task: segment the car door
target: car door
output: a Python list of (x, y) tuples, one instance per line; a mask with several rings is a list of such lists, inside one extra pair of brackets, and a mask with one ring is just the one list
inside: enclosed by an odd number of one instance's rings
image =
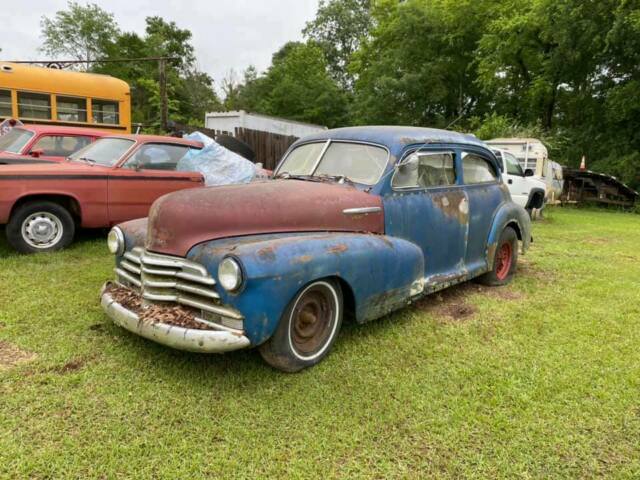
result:
[(391, 181), (393, 194), (385, 196), (383, 200), (385, 215), (385, 232), (391, 236), (403, 238), (416, 244), (422, 249), (425, 260), (425, 289), (429, 290), (456, 279), (464, 274), (464, 261), (468, 228), (468, 200), (464, 189), (457, 181), (456, 154), (453, 149), (439, 149), (409, 153), (401, 163)]
[(500, 175), (494, 160), (488, 152), (472, 150), (474, 151), (462, 151), (461, 158), (462, 177), (469, 204), (469, 229), (465, 260), (466, 266), (470, 273), (487, 267), (486, 258), (487, 241), (497, 207), (504, 201), (504, 194), (501, 188)]
[(113, 169), (109, 177), (108, 188), (109, 216), (112, 224), (132, 219), (146, 217), (152, 203), (162, 195), (178, 190), (203, 186), (204, 182), (202, 175), (194, 172), (176, 171), (178, 163), (192, 149), (186, 145), (163, 143), (142, 143), (127, 159), (119, 168)]

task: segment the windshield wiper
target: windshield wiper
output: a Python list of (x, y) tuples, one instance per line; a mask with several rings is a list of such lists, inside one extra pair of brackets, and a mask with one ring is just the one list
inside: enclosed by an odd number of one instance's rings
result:
[(355, 182), (348, 177), (344, 175), (335, 175), (324, 174), (320, 174), (315, 176), (317, 177), (330, 180), (335, 180), (339, 183), (349, 183), (354, 184)]
[(94, 165), (96, 162), (96, 160), (86, 157), (80, 157), (76, 159), (79, 160), (80, 160), (85, 162), (91, 165)]
[(292, 179), (299, 180), (316, 182), (320, 182), (321, 180), (316, 177), (310, 175), (292, 174), (288, 172), (283, 172), (278, 174), (273, 178), (278, 179)]

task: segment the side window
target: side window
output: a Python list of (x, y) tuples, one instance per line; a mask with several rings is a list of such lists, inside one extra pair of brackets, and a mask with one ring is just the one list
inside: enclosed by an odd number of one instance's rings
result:
[(7, 90), (0, 90), (0, 117), (11, 117), (12, 115), (11, 91)]
[(493, 167), (488, 160), (478, 155), (464, 152), (462, 155), (463, 175), (465, 184), (470, 184), (487, 183), (496, 181), (498, 177)]
[(18, 111), (19, 117), (23, 118), (46, 119), (51, 119), (51, 98), (49, 94), (32, 93), (24, 92), (18, 92)]
[(87, 122), (87, 101), (83, 98), (68, 97), (56, 96), (57, 110), (57, 119), (62, 121), (77, 122)]
[(39, 138), (33, 146), (30, 151), (41, 150), (45, 156), (61, 156), (65, 157), (69, 156), (90, 143), (91, 143), (91, 138), (86, 136), (57, 136), (47, 135)]
[(92, 102), (92, 114), (94, 123), (118, 125), (119, 123), (119, 105), (117, 101), (109, 101), (93, 99)]
[(144, 144), (127, 161), (123, 167), (133, 169), (160, 170), (175, 171), (178, 163), (190, 150), (188, 146), (163, 144)]
[(513, 155), (506, 153), (504, 156), (505, 162), (506, 160), (507, 173), (511, 175), (524, 176), (524, 173), (517, 159)]
[(392, 188), (421, 188), (454, 185), (456, 181), (456, 177), (454, 163), (454, 154), (450, 152), (428, 152), (430, 153), (411, 154), (398, 169), (394, 175), (392, 182)]

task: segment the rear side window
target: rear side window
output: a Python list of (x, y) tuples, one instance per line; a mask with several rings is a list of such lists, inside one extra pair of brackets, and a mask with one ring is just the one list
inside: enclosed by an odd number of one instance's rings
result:
[(12, 113), (11, 92), (8, 90), (0, 90), (0, 117), (11, 117)]
[(109, 101), (93, 99), (92, 102), (92, 114), (94, 123), (115, 125), (119, 124), (119, 105), (117, 101)]
[(424, 188), (454, 185), (456, 181), (454, 154), (450, 152), (428, 152), (430, 153), (411, 154), (398, 169), (394, 175), (392, 182), (393, 188)]
[(83, 98), (68, 97), (56, 96), (57, 110), (57, 119), (62, 121), (77, 122), (87, 122), (87, 101)]
[(498, 177), (493, 167), (489, 161), (478, 155), (465, 152), (462, 156), (463, 176), (465, 184), (472, 184), (487, 183), (496, 181)]
[(51, 119), (51, 98), (49, 94), (45, 94), (24, 92), (18, 92), (18, 105), (19, 117), (25, 118), (42, 119)]
[(91, 138), (86, 136), (61, 136), (46, 135), (37, 140), (31, 150), (42, 150), (42, 155), (49, 156), (56, 156), (67, 157), (89, 144), (91, 142)]

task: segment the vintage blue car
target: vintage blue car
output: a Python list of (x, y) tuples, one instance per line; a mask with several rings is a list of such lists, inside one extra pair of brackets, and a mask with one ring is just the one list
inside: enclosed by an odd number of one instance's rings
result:
[(101, 296), (102, 307), (115, 323), (141, 336), (177, 349), (199, 352), (223, 352), (255, 346), (270, 365), (290, 373), (315, 364), (327, 355), (339, 332), (344, 316), (361, 323), (383, 316), (430, 293), (473, 278), (493, 286), (508, 283), (515, 271), (519, 247), (525, 252), (531, 240), (529, 216), (523, 208), (512, 201), (493, 153), (476, 137), (442, 130), (406, 127), (359, 127), (330, 130), (297, 141), (286, 153), (274, 173), (273, 179), (249, 184), (186, 190), (166, 195), (155, 202), (148, 218), (124, 223), (113, 228), (108, 237), (109, 250), (116, 256), (115, 282), (106, 283)]

